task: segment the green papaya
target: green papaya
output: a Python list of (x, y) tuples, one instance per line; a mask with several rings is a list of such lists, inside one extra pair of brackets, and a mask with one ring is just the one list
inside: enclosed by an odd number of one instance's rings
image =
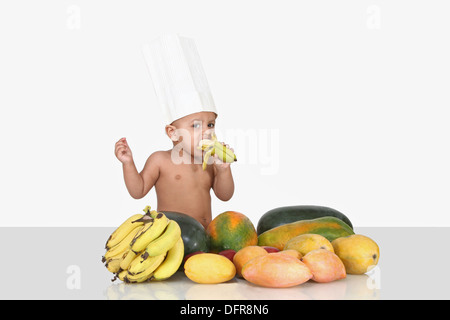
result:
[(282, 225), (266, 231), (258, 236), (258, 246), (269, 246), (277, 248), (280, 250), (284, 249), (286, 243), (293, 237), (303, 234), (319, 234), (327, 238), (330, 242), (337, 238), (352, 235), (354, 234), (353, 229), (344, 222), (336, 217), (327, 216), (315, 219), (298, 221)]
[(342, 220), (353, 229), (353, 226), (349, 218), (344, 214), (332, 208), (322, 206), (310, 205), (298, 205), (296, 206), (286, 206), (273, 209), (265, 213), (259, 220), (257, 226), (257, 233), (258, 235), (266, 231), (281, 225), (298, 221), (305, 220), (314, 219), (326, 216), (332, 216)]

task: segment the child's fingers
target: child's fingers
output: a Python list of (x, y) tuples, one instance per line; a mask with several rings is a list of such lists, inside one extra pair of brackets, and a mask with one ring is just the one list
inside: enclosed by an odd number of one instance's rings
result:
[(116, 146), (122, 144), (126, 144), (127, 146), (127, 143), (126, 138), (122, 138), (116, 142)]
[(214, 156), (214, 161), (216, 164), (220, 164), (223, 163), (220, 159), (216, 153)]
[(232, 147), (231, 149), (229, 145), (224, 143), (223, 141), (222, 144), (223, 145), (228, 149), (230, 149), (233, 153), (234, 151), (234, 150)]
[(127, 148), (126, 146), (122, 144), (117, 144), (119, 145), (116, 145), (115, 149), (116, 153), (120, 151), (118, 150), (122, 150)]
[(123, 146), (121, 146), (117, 148), (116, 151), (116, 156), (121, 155), (127, 152), (127, 147)]
[(115, 148), (116, 150), (117, 148), (126, 146), (123, 142), (119, 141), (117, 143), (116, 141)]

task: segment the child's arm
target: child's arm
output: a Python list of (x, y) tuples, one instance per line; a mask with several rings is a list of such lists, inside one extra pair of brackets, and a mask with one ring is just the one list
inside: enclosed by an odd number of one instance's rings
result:
[(214, 167), (214, 180), (213, 189), (215, 194), (220, 200), (225, 201), (230, 200), (233, 195), (234, 191), (234, 182), (230, 166), (230, 163), (224, 163), (216, 157)]
[(122, 163), (125, 183), (128, 191), (131, 196), (136, 199), (140, 199), (144, 197), (155, 184), (159, 176), (159, 167), (157, 163), (155, 153), (150, 156), (147, 160), (143, 170), (139, 174), (133, 160), (131, 151), (124, 137), (116, 143), (115, 152), (116, 156)]

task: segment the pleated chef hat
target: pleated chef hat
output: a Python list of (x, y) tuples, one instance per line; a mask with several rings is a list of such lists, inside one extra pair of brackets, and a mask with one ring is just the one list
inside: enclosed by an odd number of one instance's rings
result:
[(211, 92), (201, 62), (194, 40), (176, 35), (171, 34), (161, 36), (148, 44), (144, 45), (143, 50), (158, 101), (162, 108), (167, 124), (171, 124), (174, 121), (188, 115), (199, 112), (206, 111), (217, 113)]

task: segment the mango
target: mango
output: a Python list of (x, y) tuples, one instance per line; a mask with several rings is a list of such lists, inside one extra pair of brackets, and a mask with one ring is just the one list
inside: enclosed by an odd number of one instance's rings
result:
[(206, 284), (215, 284), (225, 282), (233, 279), (236, 273), (236, 269), (233, 263), (229, 259), (222, 255), (211, 253), (204, 253), (191, 256), (185, 263), (184, 267), (186, 276), (191, 280), (197, 283)]
[(338, 238), (332, 241), (332, 244), (335, 252), (345, 265), (346, 271), (349, 274), (363, 274), (369, 271), (378, 264), (380, 253), (377, 243), (368, 237), (360, 234), (356, 234), (345, 237)]
[(323, 236), (318, 234), (302, 234), (297, 236), (290, 239), (285, 245), (284, 250), (294, 249), (301, 253), (303, 257), (309, 252), (320, 248), (328, 250), (334, 252), (333, 246), (330, 241)]
[(307, 266), (298, 259), (292, 256), (279, 252), (277, 253), (270, 253), (254, 258), (244, 265), (242, 269), (242, 276), (248, 281), (259, 286), (275, 288), (282, 288), (295, 286), (303, 283), (311, 279), (313, 275)]
[(242, 277), (242, 275), (241, 271), (243, 266), (248, 262), (256, 257), (268, 254), (268, 253), (263, 247), (255, 246), (248, 246), (241, 249), (235, 254), (233, 258), (233, 262), (236, 268), (236, 272), (238, 277)]
[(302, 254), (296, 250), (292, 249), (287, 249), (289, 250), (283, 250), (279, 252), (285, 254), (290, 255), (298, 259), (301, 259), (302, 258)]
[(346, 270), (344, 264), (336, 254), (328, 250), (324, 249), (317, 249), (307, 253), (302, 259), (302, 261), (311, 271), (313, 275), (312, 280), (316, 282), (324, 283), (346, 278)]

